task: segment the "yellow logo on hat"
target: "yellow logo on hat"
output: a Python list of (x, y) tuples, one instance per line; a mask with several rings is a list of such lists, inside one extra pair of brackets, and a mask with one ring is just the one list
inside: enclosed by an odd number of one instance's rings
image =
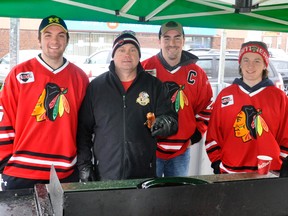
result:
[(50, 17), (49, 20), (49, 24), (52, 23), (60, 23), (59, 18), (57, 17)]

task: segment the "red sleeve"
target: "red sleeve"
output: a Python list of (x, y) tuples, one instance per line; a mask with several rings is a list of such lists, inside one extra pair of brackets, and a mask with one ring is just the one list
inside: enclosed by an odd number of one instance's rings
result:
[(219, 98), (221, 98), (221, 97), (219, 94), (213, 106), (213, 111), (212, 111), (210, 119), (206, 137), (205, 144), (206, 151), (209, 158), (212, 163), (216, 161), (221, 159), (221, 146), (219, 145), (221, 142), (221, 135), (220, 122), (219, 120), (221, 119), (220, 112), (220, 108), (221, 102)]
[(287, 157), (288, 155), (288, 135), (287, 131), (288, 125), (288, 99), (285, 94), (283, 101), (284, 105), (284, 110), (282, 111), (283, 115), (283, 120), (280, 126), (278, 127), (280, 128), (279, 131), (277, 138), (277, 142), (279, 143), (280, 147), (280, 157), (283, 159)]
[(213, 104), (213, 93), (212, 88), (208, 79), (205, 72), (200, 68), (199, 68), (202, 72), (202, 77), (201, 82), (198, 86), (198, 90), (197, 101), (198, 102), (194, 108), (195, 112), (196, 122), (196, 126), (198, 130), (202, 135), (203, 136), (207, 129), (208, 122), (209, 122)]
[(15, 134), (15, 124), (17, 101), (18, 87), (17, 89), (16, 81), (15, 77), (12, 76), (13, 70), (7, 77), (5, 81), (4, 87), (0, 93), (0, 162), (1, 172), (6, 163), (11, 156), (12, 155), (13, 145)]

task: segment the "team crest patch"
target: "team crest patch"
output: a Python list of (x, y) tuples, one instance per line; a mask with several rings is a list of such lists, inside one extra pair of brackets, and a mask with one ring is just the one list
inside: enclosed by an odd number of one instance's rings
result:
[(235, 104), (234, 103), (233, 95), (230, 95), (222, 97), (221, 102), (221, 107), (225, 107), (231, 105)]
[(16, 77), (18, 81), (22, 84), (34, 82), (35, 81), (33, 72), (31, 71), (26, 71), (28, 72), (23, 72), (19, 73)]
[(143, 106), (145, 106), (150, 103), (150, 101), (148, 93), (143, 91), (144, 92), (140, 92), (139, 95), (140, 96), (136, 99), (136, 103), (138, 103)]

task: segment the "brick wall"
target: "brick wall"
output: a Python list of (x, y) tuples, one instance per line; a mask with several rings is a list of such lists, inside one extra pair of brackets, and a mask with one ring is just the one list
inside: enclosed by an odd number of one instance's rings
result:
[(8, 51), (9, 53), (9, 31), (6, 29), (0, 29), (1, 40), (0, 41), (0, 57), (1, 57), (7, 53)]
[[(19, 49), (39, 49), (38, 36), (38, 32), (34, 30), (22, 30), (21, 29), (19, 38), (20, 42), (19, 45)], [(9, 52), (9, 37), (10, 37), (8, 29), (0, 29), (1, 40), (0, 41), (0, 57), (4, 56), (5, 54)]]
[(150, 33), (152, 34), (144, 33), (146, 34), (141, 33), (137, 33), (137, 40), (138, 38), (140, 45), (141, 43), (141, 47), (150, 48), (159, 48), (159, 43), (158, 34), (153, 33), (155, 34)]
[[(34, 30), (20, 30), (19, 44), (19, 48), (22, 49), (39, 49), (38, 36), (38, 31)], [(141, 47), (152, 48), (159, 48), (158, 39), (158, 34), (149, 34), (137, 33), (137, 37), (141, 45)], [(4, 56), (5, 54), (9, 52), (9, 30), (7, 29), (0, 29), (1, 40), (0, 43), (0, 57)]]
[[(226, 49), (240, 49), (241, 45), (244, 41), (244, 38), (227, 38), (226, 43)], [(212, 48), (215, 49), (220, 49), (221, 45), (221, 37), (213, 37), (212, 42)]]
[[(20, 49), (39, 49), (38, 36), (38, 31), (36, 30), (20, 30), (20, 44), (19, 42)], [(141, 47), (150, 48), (158, 48), (159, 50), (158, 34), (156, 33), (137, 33), (137, 37), (141, 45)], [(9, 52), (9, 29), (2, 29), (0, 27), (0, 33), (1, 37), (0, 44), (0, 58), (4, 55)], [(245, 40), (244, 38), (234, 38), (228, 37), (227, 40), (226, 45), (227, 43), (227, 49), (239, 49), (241, 45)], [(221, 37), (219, 36), (214, 36), (216, 37), (212, 37), (212, 48), (215, 49), (220, 49), (221, 43)], [(287, 41), (287, 35), (283, 35), (285, 36), (282, 39), (282, 49), (285, 50)], [(274, 39), (273, 42), (275, 43)], [(89, 55), (89, 53), (86, 54)]]

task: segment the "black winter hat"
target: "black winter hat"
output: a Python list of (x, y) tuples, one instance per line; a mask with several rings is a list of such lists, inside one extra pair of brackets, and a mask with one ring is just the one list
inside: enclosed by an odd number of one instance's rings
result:
[(123, 31), (119, 36), (118, 35), (114, 41), (112, 49), (112, 57), (113, 59), (116, 50), (123, 45), (126, 44), (130, 43), (134, 45), (137, 49), (139, 53), (139, 57), (141, 57), (140, 44), (139, 42), (135, 36), (135, 32), (131, 31)]

